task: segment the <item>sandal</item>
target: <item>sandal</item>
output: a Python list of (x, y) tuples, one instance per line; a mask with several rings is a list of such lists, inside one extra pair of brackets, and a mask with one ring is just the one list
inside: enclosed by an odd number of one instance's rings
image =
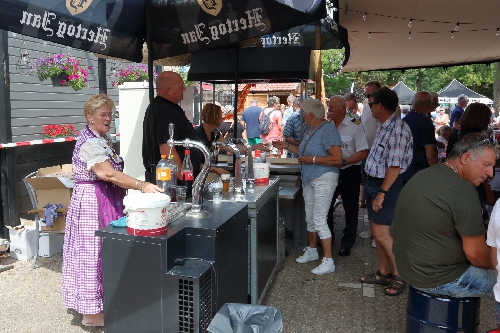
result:
[[(407, 283), (398, 276), (394, 275), (393, 275), (391, 280), (387, 287), (385, 288), (384, 293), (389, 296), (396, 296), (400, 295), (403, 291), (406, 284)], [(395, 291), (396, 292), (389, 292), (387, 291), (391, 289)]]
[(360, 282), (370, 284), (374, 284), (389, 285), (391, 281), (392, 275), (393, 277), (392, 273), (384, 274), (386, 275), (382, 274), (379, 270), (376, 272), (371, 274), (364, 277), (363, 281), (361, 277), (359, 280)]

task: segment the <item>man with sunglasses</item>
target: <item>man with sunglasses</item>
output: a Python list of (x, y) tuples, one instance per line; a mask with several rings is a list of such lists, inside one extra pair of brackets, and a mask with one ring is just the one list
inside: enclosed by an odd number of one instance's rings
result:
[[(363, 127), (368, 145), (369, 148), (371, 148), (375, 137), (375, 133), (377, 129), (378, 125), (377, 120), (373, 117), (370, 106), (367, 103), (363, 108), (361, 119), (361, 123)], [(365, 85), (365, 92), (368, 102), (372, 102), (372, 93), (381, 87), (380, 83), (377, 81), (368, 81)], [(364, 193), (364, 185), (366, 184), (365, 161), (363, 161), (361, 165), (362, 179), (362, 186), (360, 190), (360, 194), (359, 203), (360, 208), (366, 208)], [(371, 230), (360, 232), (359, 236), (362, 238), (371, 238), (373, 235)], [(373, 243), (372, 247), (375, 247), (375, 243)]]
[(367, 176), (367, 181), (365, 187), (366, 204), (371, 227), (375, 240), (379, 263), (379, 270), (375, 273), (360, 278), (361, 283), (380, 284), (387, 286), (384, 293), (390, 296), (400, 295), (404, 288), (405, 283), (399, 276), (392, 250), (393, 240), (389, 230), (393, 220), (396, 202), (403, 187), (403, 173), (410, 164), (413, 154), (413, 141), (410, 128), (395, 111), (398, 105), (398, 95), (387, 87), (383, 87), (372, 93), (372, 100), (369, 104), (373, 117), (378, 120), (379, 124), (372, 146), (366, 161), (365, 169)]
[(393, 248), (399, 273), (409, 283), (416, 288), (432, 294), (456, 297), (493, 297), (493, 286), (496, 281), (496, 272), (491, 261), (490, 250), (486, 244), (485, 233), (481, 211), (475, 188), (493, 175), (494, 162), (499, 156), (497, 148), (484, 133), (472, 133), (465, 136), (454, 146), (445, 163), (435, 165), (419, 172), (406, 184), (399, 197), (395, 213), (393, 230), (394, 240)]

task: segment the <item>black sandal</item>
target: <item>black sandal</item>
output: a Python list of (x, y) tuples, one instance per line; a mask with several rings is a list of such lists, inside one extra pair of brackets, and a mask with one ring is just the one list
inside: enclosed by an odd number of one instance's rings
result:
[[(393, 275), (391, 280), (387, 287), (385, 288), (384, 293), (389, 296), (399, 296), (403, 291), (406, 284), (407, 283), (398, 276), (394, 275)], [(396, 292), (388, 292), (388, 289), (392, 289)]]
[(377, 272), (371, 274), (364, 277), (363, 281), (361, 277), (359, 280), (360, 282), (370, 284), (374, 284), (389, 285), (392, 277), (392, 273), (389, 273), (385, 275), (383, 274), (378, 270)]

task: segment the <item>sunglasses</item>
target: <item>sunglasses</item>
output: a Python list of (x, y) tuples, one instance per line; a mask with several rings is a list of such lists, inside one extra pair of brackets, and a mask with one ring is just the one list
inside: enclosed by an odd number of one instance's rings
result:
[(369, 107), (372, 108), (372, 105), (381, 103), (379, 102), (368, 102)]
[(465, 151), (468, 151), (472, 149), (482, 145), (484, 144), (488, 144), (492, 143), (492, 140), (490, 139), (484, 139), (482, 140), (477, 142), (469, 146)]
[(370, 98), (373, 96), (370, 94), (366, 94), (366, 98)]

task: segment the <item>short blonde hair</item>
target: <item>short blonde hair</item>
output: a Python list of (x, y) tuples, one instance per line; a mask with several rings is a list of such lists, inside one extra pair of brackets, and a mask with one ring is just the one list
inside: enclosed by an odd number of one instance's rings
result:
[(84, 107), (84, 115), (86, 119), (88, 114), (89, 115), (95, 115), (95, 114), (97, 110), (98, 109), (103, 106), (109, 106), (113, 112), (114, 108), (115, 110), (115, 104), (113, 100), (105, 94), (98, 94), (91, 96), (85, 104)]
[(205, 123), (212, 125), (219, 125), (219, 115), (221, 111), (222, 110), (220, 106), (212, 103), (207, 103), (203, 108), (200, 116), (202, 121)]

